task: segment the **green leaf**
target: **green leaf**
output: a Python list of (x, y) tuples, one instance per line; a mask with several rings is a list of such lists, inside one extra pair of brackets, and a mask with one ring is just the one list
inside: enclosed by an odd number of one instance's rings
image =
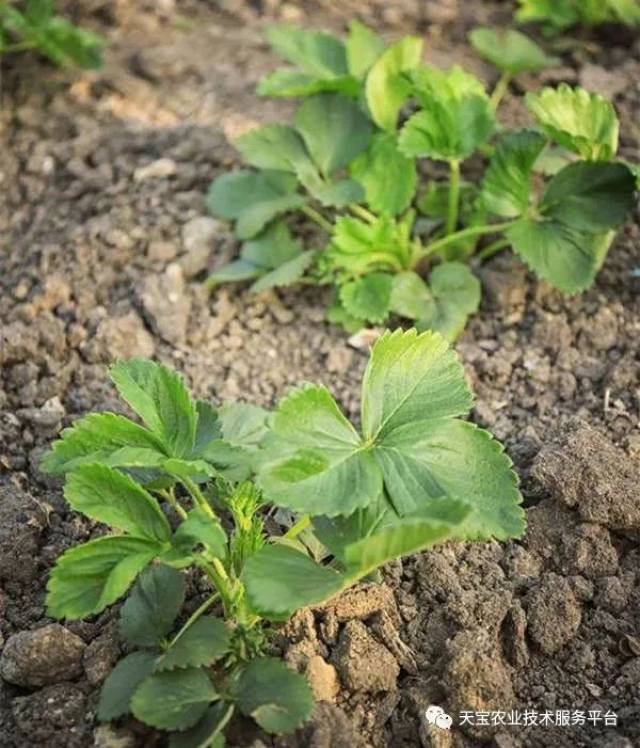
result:
[(447, 498), (428, 502), (419, 513), (400, 519), (391, 515), (370, 535), (346, 545), (343, 552), (343, 560), (347, 564), (349, 577), (356, 575), (361, 578), (391, 560), (419, 552), (438, 543), (456, 536), (462, 523), (470, 514), (470, 507), (465, 503)]
[(44, 456), (40, 467), (43, 472), (58, 474), (63, 474), (84, 463), (105, 461), (115, 452), (125, 447), (155, 450), (162, 456), (162, 442), (148, 430), (123, 416), (107, 413), (92, 413), (81, 419), (72, 426), (62, 431), (60, 439), (54, 442), (51, 448)]
[(549, 67), (560, 65), (561, 61), (557, 58), (548, 56), (542, 48), (528, 37), (521, 33), (512, 29), (500, 30), (485, 28), (475, 28), (469, 35), (469, 39), (472, 45), (479, 54), (499, 69), (509, 73), (514, 76), (524, 72), (538, 72)]
[(292, 126), (277, 124), (269, 124), (250, 131), (235, 140), (234, 144), (248, 164), (259, 169), (291, 172), (297, 174), (313, 171), (313, 165), (310, 160), (305, 145), (297, 131)]
[(349, 25), (349, 34), (346, 43), (347, 66), (350, 73), (357, 78), (363, 78), (368, 71), (385, 50), (385, 42), (379, 35), (358, 21), (352, 21)]
[(120, 630), (122, 635), (129, 644), (144, 647), (157, 647), (171, 629), (179, 613), (184, 601), (186, 586), (183, 574), (176, 570), (165, 565), (157, 564), (146, 568), (138, 579), (120, 613)]
[(187, 514), (187, 518), (181, 522), (174, 535), (173, 542), (175, 546), (185, 551), (190, 551), (199, 544), (204, 545), (206, 549), (216, 557), (222, 559), (226, 558), (227, 552), (227, 536), (218, 520), (209, 516), (202, 508), (196, 507)]
[(375, 455), (384, 475), (386, 489), (396, 511), (402, 516), (418, 512), (433, 500), (448, 498), (465, 503), (472, 510), (462, 527), (456, 531), (457, 538), (478, 539), (519, 537), (524, 529), (524, 513), (520, 507), (521, 497), (517, 488), (517, 478), (511, 468), (511, 462), (500, 444), (488, 433), (467, 422), (451, 419), (424, 417), (398, 427), (386, 434), (375, 449)]
[(307, 251), (285, 262), (277, 268), (261, 276), (249, 289), (254, 293), (260, 293), (268, 289), (275, 287), (285, 287), (290, 286), (300, 281), (306, 271), (311, 265), (315, 257), (315, 252)]
[(436, 266), (432, 272), (430, 279), (430, 286), (433, 299), (432, 305), (421, 316), (417, 325), (420, 330), (430, 329), (438, 332), (449, 341), (453, 341), (463, 330), (470, 315), (476, 312), (479, 306), (481, 297), (481, 288), (479, 280), (472, 273), (468, 265), (458, 262), (446, 262)]
[(307, 185), (310, 194), (324, 206), (329, 207), (342, 207), (354, 203), (360, 203), (364, 198), (364, 190), (360, 183), (350, 179), (344, 179), (331, 183), (320, 183)]
[(284, 98), (312, 96), (320, 93), (331, 92), (339, 93), (350, 98), (358, 98), (362, 87), (361, 83), (351, 75), (345, 75), (328, 78), (322, 78), (296, 71), (282, 70), (277, 70), (261, 80), (257, 88), (257, 93), (263, 96), (280, 97)]
[(557, 33), (576, 24), (580, 18), (579, 11), (580, 5), (572, 0), (518, 0), (521, 6), (516, 15), (517, 20), (521, 23), (540, 22), (545, 23), (544, 32), (550, 35)]
[(172, 670), (178, 668), (198, 667), (211, 665), (222, 657), (229, 651), (231, 640), (231, 634), (222, 620), (214, 617), (204, 616), (195, 621), (186, 631), (175, 640), (157, 664), (156, 671)]
[(422, 421), (428, 421), (461, 415), (469, 411), (472, 403), (472, 396), (459, 359), (441, 336), (431, 333), (417, 334), (415, 330), (406, 331), (397, 330), (393, 333), (385, 332), (374, 345), (363, 381), (362, 411), (361, 416), (365, 438), (380, 440), (399, 427)]
[(328, 322), (342, 327), (347, 333), (352, 334), (366, 326), (366, 321), (349, 314), (342, 304), (339, 297), (333, 300), (326, 313), (326, 318)]
[(169, 457), (188, 457), (192, 452), (197, 426), (197, 415), (196, 408), (181, 377), (166, 367), (147, 359), (134, 358), (119, 362), (111, 366), (110, 375), (120, 395), (139, 416), (165, 447)]
[(356, 103), (337, 94), (319, 94), (304, 101), (297, 110), (295, 117), (295, 124), (314, 162), (326, 177), (346, 166), (360, 153), (367, 148), (371, 137), (371, 124)]
[(390, 303), (391, 312), (410, 319), (418, 319), (428, 314), (433, 306), (433, 297), (428, 287), (422, 278), (412, 270), (394, 275)]
[(372, 66), (367, 77), (365, 91), (367, 104), (373, 120), (381, 129), (392, 132), (396, 130), (399, 112), (411, 92), (411, 84), (404, 75), (419, 65), (422, 53), (422, 40), (417, 37), (408, 36), (398, 42), (387, 49)]
[(522, 219), (504, 232), (512, 245), (514, 250), (531, 269), (552, 285), (565, 293), (573, 294), (588, 288), (593, 282), (602, 262), (602, 258), (612, 240), (608, 233), (600, 234), (586, 233), (555, 221), (538, 221), (530, 219)]
[(368, 149), (354, 160), (351, 166), (351, 175), (364, 186), (367, 204), (375, 213), (394, 215), (404, 212), (410, 205), (415, 195), (417, 176), (415, 163), (413, 159), (408, 158), (398, 150), (397, 138), (392, 133), (379, 133), (374, 136)]
[(585, 159), (593, 161), (613, 159), (617, 151), (619, 125), (613, 105), (598, 94), (591, 94), (580, 88), (571, 88), (566, 84), (562, 84), (555, 89), (547, 87), (537, 94), (526, 94), (526, 104), (535, 117), (541, 130), (555, 143), (576, 153)]
[(196, 724), (204, 714), (211, 702), (218, 699), (218, 695), (209, 679), (203, 670), (192, 668), (156, 673), (147, 678), (136, 690), (131, 701), (132, 712), (136, 718), (158, 729), (173, 730), (184, 730)]
[(388, 273), (375, 272), (345, 284), (340, 290), (340, 298), (344, 307), (350, 315), (375, 323), (382, 323), (389, 316), (391, 295), (394, 276)]
[(322, 32), (304, 30), (292, 25), (272, 25), (267, 29), (266, 36), (273, 49), (284, 59), (300, 68), (304, 73), (321, 78), (329, 78), (348, 74), (346, 51), (342, 41), (326, 33)]
[(305, 678), (289, 668), (279, 659), (268, 657), (253, 659), (242, 672), (236, 688), (238, 708), (246, 715), (253, 718), (259, 726), (270, 733), (291, 733), (303, 724), (310, 718), (314, 704), (312, 692)]
[(154, 498), (130, 477), (108, 466), (94, 464), (77, 467), (68, 477), (64, 492), (65, 498), (73, 509), (81, 512), (90, 518), (145, 539), (162, 543), (170, 540), (171, 530), (168, 522)]
[(481, 197), (487, 209), (494, 214), (509, 218), (520, 216), (526, 212), (530, 205), (531, 191), (531, 182), (534, 166), (546, 143), (544, 136), (532, 131), (525, 130), (517, 133), (509, 133), (500, 139), (489, 167), (486, 172), (482, 185)]
[(268, 500), (279, 506), (314, 515), (324, 514), (328, 516), (347, 515), (366, 503), (381, 491), (381, 478), (371, 454), (362, 448), (360, 437), (340, 411), (334, 400), (325, 388), (308, 385), (294, 391), (281, 401), (273, 419), (272, 430), (284, 456), (260, 466), (259, 484)]
[(214, 216), (230, 220), (237, 219), (236, 234), (240, 239), (248, 239), (257, 235), (273, 218), (301, 206), (305, 203), (304, 197), (296, 193), (297, 179), (295, 175), (278, 171), (254, 172), (245, 169), (220, 176), (211, 185), (207, 199), (207, 205)]
[(169, 741), (169, 748), (225, 748), (223, 732), (234, 712), (234, 706), (224, 702), (217, 702), (209, 707), (201, 719), (191, 728), (183, 732), (171, 734)]
[(567, 166), (560, 171), (550, 180), (540, 205), (540, 212), (545, 216), (579, 230), (596, 233), (616, 228), (621, 225), (634, 205), (635, 185), (635, 177), (625, 165), (618, 163), (593, 163), (577, 162)]
[(89, 615), (101, 612), (104, 608), (113, 603), (124, 594), (140, 571), (163, 550), (163, 546), (148, 540), (123, 536), (106, 536), (67, 550), (57, 561), (50, 575), (47, 587), (47, 615), (56, 618), (81, 619)]
[(153, 671), (158, 654), (138, 650), (128, 655), (118, 663), (108, 676), (101, 689), (97, 715), (99, 720), (105, 722), (112, 721), (128, 714), (130, 710), (130, 700), (135, 690)]
[(449, 72), (438, 71), (434, 68), (421, 68), (413, 74), (414, 89), (423, 109), (408, 119), (399, 136), (399, 150), (408, 157), (427, 157), (439, 160), (462, 160), (470, 156), (479, 146), (488, 141), (495, 131), (495, 117), (488, 97), (479, 81), (455, 65)]

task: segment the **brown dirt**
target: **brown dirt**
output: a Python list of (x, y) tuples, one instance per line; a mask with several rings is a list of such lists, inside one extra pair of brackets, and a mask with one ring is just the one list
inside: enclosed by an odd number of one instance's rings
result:
[[(290, 106), (255, 97), (255, 82), (276, 63), (263, 41), (261, 26), (266, 17), (337, 27), (356, 13), (391, 36), (409, 32), (426, 34), (430, 58), (442, 64), (460, 61), (482, 74), (491, 75), (462, 45), (469, 26), (503, 16), (498, 6), (477, 2), (367, 2), (327, 2), (109, 3), (83, 2), (80, 17), (105, 31), (112, 41), (104, 69), (72, 80), (33, 61), (5, 69), (1, 126), (0, 385), (0, 647), (5, 643), (0, 695), (0, 745), (9, 748), (155, 745), (159, 739), (136, 725), (97, 728), (94, 715), (98, 687), (120, 655), (113, 608), (94, 620), (45, 630), (44, 585), (49, 567), (63, 550), (92, 536), (96, 528), (66, 509), (58, 483), (37, 471), (39, 456), (61, 427), (90, 410), (119, 407), (105, 379), (105, 366), (125, 354), (153, 355), (183, 371), (198, 395), (271, 405), (292, 384), (308, 380), (326, 383), (354, 416), (366, 354), (347, 347), (344, 334), (323, 322), (323, 292), (296, 291), (253, 297), (225, 288), (208, 301), (199, 283), (209, 268), (225, 261), (237, 248), (228, 228), (205, 217), (204, 194), (211, 179), (234, 163), (226, 138), (264, 120), (282, 118)], [(594, 288), (579, 297), (565, 298), (533, 279), (509, 256), (496, 259), (480, 271), (485, 288), (484, 307), (457, 344), (478, 397), (472, 418), (504, 440), (522, 478), (530, 528), (522, 543), (450, 545), (387, 567), (382, 584), (363, 587), (316, 611), (304, 611), (284, 629), (279, 645), (291, 665), (307, 671), (322, 701), (312, 724), (295, 737), (274, 741), (281, 746), (589, 746), (623, 748), (640, 745), (640, 609), (639, 529), (640, 289), (630, 270), (640, 263), (638, 215), (622, 231)], [(579, 48), (553, 80), (590, 80), (617, 94), (624, 157), (639, 161), (640, 45), (624, 36), (607, 35), (596, 59)], [(449, 710), (608, 709), (618, 712), (619, 726), (459, 728), (437, 735), (422, 717), (431, 702)], [(55, 659), (32, 661), (49, 636), (62, 648)], [(504, 118), (520, 121), (524, 115), (512, 98), (505, 103)], [(237, 727), (236, 745), (258, 739)]]

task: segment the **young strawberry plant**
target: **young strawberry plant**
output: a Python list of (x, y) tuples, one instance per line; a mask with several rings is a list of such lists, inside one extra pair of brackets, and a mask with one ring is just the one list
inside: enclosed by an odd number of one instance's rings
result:
[(59, 66), (76, 65), (83, 68), (95, 68), (101, 66), (101, 51), (106, 42), (102, 37), (86, 29), (78, 27), (55, 13), (54, 0), (26, 0), (19, 2), (0, 0), (0, 55), (31, 50), (35, 50)]
[[(179, 376), (147, 359), (117, 363), (110, 372), (115, 386), (142, 423), (114, 413), (92, 413), (65, 430), (43, 459), (42, 470), (66, 476), (64, 495), (71, 508), (115, 530), (65, 552), (56, 563), (48, 582), (47, 609), (51, 617), (75, 619), (97, 614), (132, 590), (120, 611), (120, 630), (131, 651), (106, 678), (97, 714), (106, 721), (130, 714), (154, 727), (171, 732), (171, 748), (222, 744), (222, 733), (235, 712), (253, 718), (266, 732), (292, 732), (308, 718), (314, 705), (306, 680), (269, 654), (272, 627), (302, 607), (324, 602), (391, 560), (448, 540), (504, 540), (522, 535), (525, 519), (512, 463), (489, 433), (460, 418), (469, 412), (473, 399), (458, 358), (438, 333), (386, 332), (373, 348), (363, 382), (359, 431), (350, 423), (325, 387), (304, 384), (285, 397), (272, 414), (251, 405), (230, 404), (219, 408), (192, 399)], [(186, 569), (207, 579), (211, 592), (189, 616), (182, 615)], [(275, 507), (288, 529), (268, 534), (263, 518)]]
[[(221, 176), (211, 186), (207, 202), (214, 215), (235, 222), (235, 233), (243, 245), (238, 259), (218, 269), (209, 281), (211, 286), (230, 281), (252, 281), (254, 291), (301, 282), (332, 285), (336, 293), (327, 317), (349, 329), (386, 322), (392, 315), (412, 320), (418, 329), (434, 329), (453, 340), (480, 303), (480, 286), (470, 266), (509, 246), (541, 277), (565, 293), (576, 293), (591, 285), (619, 226), (634, 202), (635, 180), (628, 166), (616, 160), (619, 121), (611, 104), (598, 95), (564, 85), (525, 96), (535, 125), (512, 133), (500, 124), (495, 113), (511, 81), (523, 72), (534, 72), (558, 63), (531, 40), (516, 31), (474, 30), (470, 40), (478, 52), (500, 69), (501, 75), (490, 96), (481, 81), (456, 65), (447, 72), (422, 63), (422, 40), (409, 36), (388, 47), (376, 34), (355, 22), (344, 41), (323, 33), (280, 26), (268, 31), (271, 46), (293, 67), (269, 75), (259, 86), (260, 94), (302, 98), (291, 124), (269, 124), (242, 135), (234, 143), (249, 167)], [(304, 248), (286, 217), (301, 212), (321, 229), (322, 237), (314, 248)], [(429, 161), (429, 172), (442, 175), (421, 185), (419, 162)], [(470, 179), (485, 162), (484, 176)]]
[(640, 2), (636, 0), (519, 0), (519, 8), (516, 15), (517, 20), (523, 23), (538, 23), (542, 24), (543, 31), (550, 36), (558, 34), (576, 25), (595, 26), (607, 23), (619, 23), (631, 26), (640, 26)]

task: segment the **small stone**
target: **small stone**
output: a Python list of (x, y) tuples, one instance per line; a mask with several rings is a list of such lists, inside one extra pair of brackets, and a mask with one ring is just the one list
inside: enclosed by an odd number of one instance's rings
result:
[(581, 67), (579, 75), (580, 85), (587, 90), (600, 94), (608, 99), (612, 99), (626, 89), (630, 83), (630, 78), (628, 74), (618, 69), (608, 70), (599, 65), (587, 63)]
[(96, 638), (87, 646), (83, 656), (83, 666), (87, 679), (92, 686), (96, 686), (104, 681), (118, 661), (120, 654), (120, 648), (118, 644), (117, 637), (113, 632), (108, 631)]
[(135, 748), (136, 744), (136, 739), (134, 734), (123, 729), (118, 729), (110, 725), (100, 725), (94, 732), (94, 737), (93, 748)]
[(34, 425), (45, 429), (59, 426), (66, 413), (65, 409), (57, 395), (48, 400), (39, 408), (29, 408), (18, 411), (18, 415)]
[(172, 242), (160, 240), (155, 240), (150, 242), (147, 248), (147, 256), (151, 261), (164, 262), (169, 262), (175, 259), (178, 252), (176, 245)]
[(528, 632), (531, 638), (546, 655), (553, 655), (574, 638), (580, 626), (581, 620), (581, 609), (567, 580), (554, 573), (548, 573), (542, 579), (542, 583), (528, 595), (527, 600)]
[(99, 323), (96, 334), (96, 342), (105, 348), (110, 360), (115, 360), (137, 356), (142, 357), (152, 357), (155, 350), (155, 344), (153, 338), (136, 312), (132, 311), (120, 317), (106, 317)]
[(75, 678), (82, 673), (82, 659), (86, 646), (82, 639), (59, 624), (51, 624), (37, 630), (20, 632), (11, 636), (6, 643), (0, 658), (0, 674), (5, 681), (21, 686), (41, 686)]
[(373, 693), (385, 691), (395, 690), (400, 668), (396, 660), (386, 647), (380, 643), (369, 634), (366, 627), (360, 621), (352, 620), (346, 623), (341, 635), (337, 646), (333, 654), (334, 661), (342, 682), (349, 690)]
[(314, 655), (309, 661), (306, 668), (305, 674), (308, 681), (314, 694), (316, 701), (328, 701), (333, 702), (339, 690), (339, 685), (336, 671), (333, 666), (325, 662), (323, 658), (318, 655)]
[(176, 263), (171, 263), (162, 275), (148, 275), (144, 281), (141, 296), (143, 305), (149, 322), (161, 337), (170, 343), (179, 345), (185, 342), (188, 322), (191, 309), (191, 300), (186, 293), (183, 271), (180, 265)]
[(203, 216), (192, 219), (183, 226), (182, 233), (182, 243), (186, 254), (181, 260), (181, 265), (186, 278), (194, 277), (207, 268), (213, 247), (215, 237), (219, 234), (220, 228), (219, 222), (212, 218)]
[(326, 368), (328, 372), (335, 373), (343, 373), (349, 371), (353, 364), (354, 352), (342, 344), (340, 345), (332, 346), (328, 353), (327, 357)]
[(166, 158), (160, 158), (147, 165), (137, 168), (134, 172), (133, 178), (135, 182), (140, 182), (152, 179), (163, 179), (175, 175), (177, 170), (177, 165), (172, 159)]

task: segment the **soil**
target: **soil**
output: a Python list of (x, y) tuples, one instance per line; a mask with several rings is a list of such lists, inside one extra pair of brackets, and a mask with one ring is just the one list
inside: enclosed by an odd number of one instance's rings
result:
[[(258, 123), (285, 117), (290, 104), (263, 100), (253, 94), (256, 81), (277, 63), (263, 40), (263, 24), (273, 18), (335, 28), (356, 16), (392, 37), (409, 32), (426, 36), (429, 59), (444, 65), (457, 61), (490, 79), (493, 74), (464, 46), (465, 33), (474, 25), (508, 18), (507, 6), (477, 1), (328, 2), (109, 2), (89, 0), (66, 9), (110, 38), (104, 69), (90, 74), (59, 73), (28, 57), (5, 63), (0, 120), (0, 227), (0, 648), (0, 744), (3, 748), (64, 747), (132, 748), (164, 744), (161, 737), (134, 723), (98, 727), (94, 713), (99, 686), (121, 654), (116, 605), (93, 621), (58, 624), (44, 616), (47, 571), (61, 552), (101, 531), (66, 508), (59, 483), (38, 471), (39, 456), (62, 427), (89, 411), (120, 408), (105, 376), (106, 364), (123, 355), (153, 356), (183, 371), (198, 396), (273, 404), (291, 385), (306, 380), (325, 383), (355, 417), (366, 352), (349, 346), (344, 333), (324, 322), (325, 293), (308, 289), (249, 296), (243, 289), (223, 288), (209, 299), (201, 284), (209, 269), (225, 262), (238, 248), (227, 226), (207, 217), (205, 194), (210, 181), (236, 163), (226, 139)], [(307, 673), (320, 700), (312, 723), (293, 737), (274, 740), (236, 727), (229, 744), (331, 747), (585, 746), (628, 748), (640, 744), (640, 360), (640, 285), (631, 270), (640, 263), (638, 213), (623, 228), (593, 289), (569, 299), (530, 277), (516, 259), (501, 255), (479, 270), (485, 290), (482, 308), (457, 344), (477, 396), (472, 418), (504, 441), (522, 480), (529, 526), (522, 542), (446, 546), (386, 567), (382, 584), (365, 584), (319, 610), (302, 612), (282, 630), (278, 645), (291, 665)], [(620, 116), (622, 157), (640, 160), (640, 43), (626, 33), (605, 30), (567, 54), (565, 67), (521, 83), (522, 89), (562, 80), (598, 87), (614, 97)], [(459, 726), (461, 710), (614, 710), (618, 726), (586, 723), (565, 727)], [(426, 724), (423, 712), (434, 703), (455, 717), (451, 733)], [(507, 98), (501, 115), (512, 122), (527, 119), (516, 99)], [(202, 590), (192, 583), (193, 605)], [(314, 241), (313, 228), (299, 226)]]

